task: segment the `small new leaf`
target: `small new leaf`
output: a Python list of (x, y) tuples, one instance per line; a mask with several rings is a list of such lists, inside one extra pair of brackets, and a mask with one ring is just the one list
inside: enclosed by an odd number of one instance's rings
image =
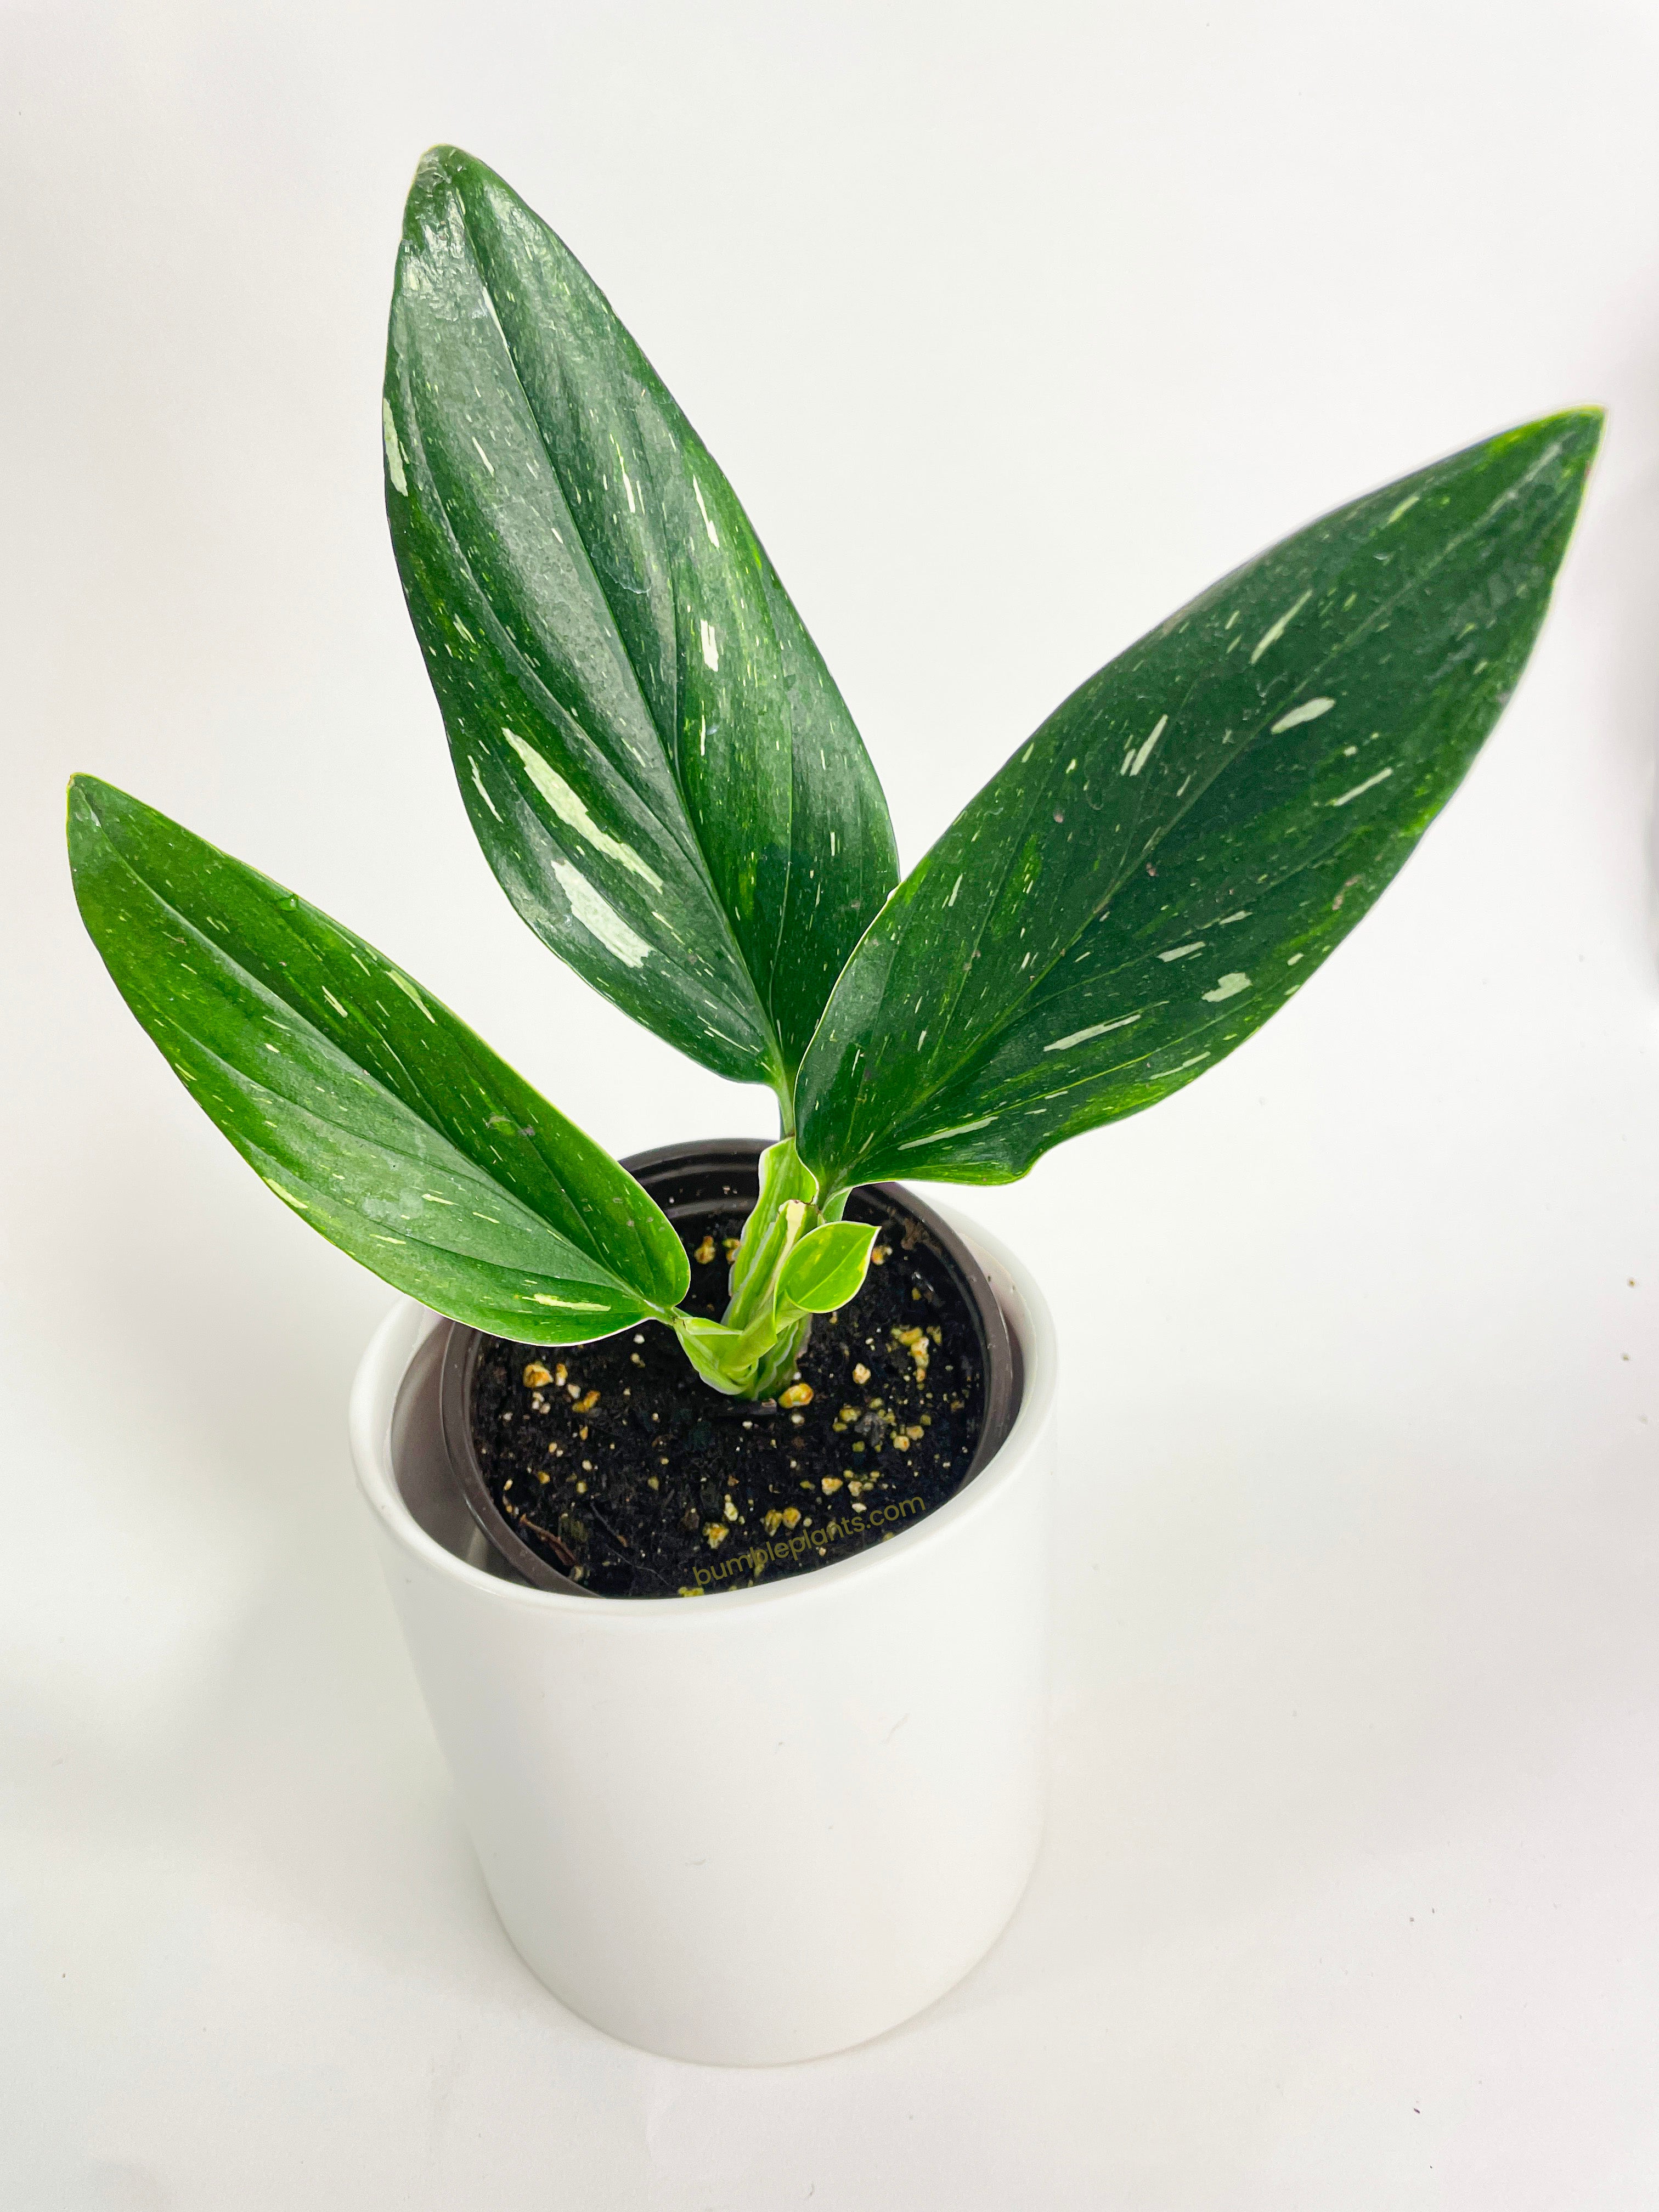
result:
[(809, 1215), (816, 1221), (817, 1181), (799, 1159), (793, 1141), (787, 1138), (769, 1147), (761, 1156), (757, 1200), (744, 1224), (730, 1273), (730, 1303), (724, 1320), (739, 1328), (747, 1325), (764, 1301), (769, 1309), (769, 1284)]
[(1539, 422), (1442, 460), (1302, 530), (1225, 578), (1082, 685), (993, 779), (902, 885), (860, 944), (836, 987), (799, 1074), (799, 1152), (826, 1191), (892, 1175), (991, 1183), (1019, 1176), (1053, 1144), (1158, 1102), (1219, 1061), (1286, 1001), (1369, 908), (1454, 789), (1511, 694), (1539, 631), (1600, 433), (1600, 414), (1585, 410)]
[(512, 1339), (550, 1344), (594, 1339), (672, 1307), (688, 1286), (690, 1267), (674, 1228), (638, 1182), (515, 1074), (444, 1006), (376, 950), (290, 892), (111, 786), (80, 776), (70, 787), (69, 841), (76, 894), (85, 923), (127, 1004), (201, 1107), (270, 1188), (321, 1234), (397, 1287), (453, 1317)]
[(831, 1313), (852, 1300), (864, 1283), (876, 1231), (873, 1226), (846, 1222), (826, 1224), (800, 1237), (785, 1266), (779, 1282), (781, 1297), (806, 1313)]

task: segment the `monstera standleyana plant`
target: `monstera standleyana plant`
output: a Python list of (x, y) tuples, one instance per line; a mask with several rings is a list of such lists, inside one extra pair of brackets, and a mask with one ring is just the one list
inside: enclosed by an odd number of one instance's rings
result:
[(781, 1116), (717, 1322), (683, 1311), (689, 1263), (676, 1230), (643, 1188), (392, 960), (294, 894), (106, 783), (75, 779), (68, 831), (80, 911), (125, 1000), (199, 1103), (275, 1193), (330, 1240), (431, 1308), (511, 1340), (576, 1343), (655, 1317), (716, 1390), (763, 1399), (787, 1383), (812, 1318), (857, 1296), (875, 1232), (841, 1218), (853, 1186), (895, 1176), (974, 1183), (1015, 1179), (1057, 1142), (1155, 1103), (1214, 1066), (1279, 1009), (1369, 909), (1457, 784), (1510, 696), (1540, 629), (1601, 429), (1595, 410), (1565, 412), (1481, 442), (1329, 514), (1234, 570), (1082, 684), (1029, 737), (902, 882), (884, 794), (845, 705), (727, 481), (593, 283), (555, 234), (488, 167), (447, 147), (422, 159), (408, 203), (392, 308), (382, 413), (387, 508), (397, 558), (472, 827), (509, 900), (546, 945), (624, 1011), (723, 1077), (770, 1085)]

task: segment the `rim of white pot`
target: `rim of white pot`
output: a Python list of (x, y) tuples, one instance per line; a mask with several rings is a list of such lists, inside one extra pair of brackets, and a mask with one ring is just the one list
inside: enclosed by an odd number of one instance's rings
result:
[(542, 1589), (489, 1573), (450, 1553), (417, 1523), (398, 1488), (391, 1454), (391, 1413), (419, 1339), (404, 1353), (398, 1376), (387, 1392), (381, 1370), (393, 1356), (392, 1344), (412, 1314), (430, 1312), (411, 1298), (401, 1298), (374, 1331), (357, 1370), (349, 1402), (349, 1435), (358, 1482), (368, 1504), (399, 1544), (434, 1571), (502, 1604), (574, 1613), (595, 1632), (632, 1634), (684, 1632), (695, 1619), (781, 1605), (800, 1605), (829, 1597), (854, 1577), (876, 1577), (901, 1571), (922, 1546), (944, 1542), (992, 1505), (998, 1492), (1019, 1473), (1029, 1447), (1048, 1413), (1056, 1382), (1056, 1341), (1052, 1314), (1033, 1276), (1000, 1241), (952, 1209), (938, 1208), (991, 1268), (994, 1276), (1001, 1273), (1012, 1298), (1004, 1302), (1008, 1325), (1019, 1340), (1024, 1367), (1021, 1406), (996, 1455), (953, 1497), (915, 1524), (848, 1559), (746, 1589), (702, 1592), (695, 1601), (644, 1600)]

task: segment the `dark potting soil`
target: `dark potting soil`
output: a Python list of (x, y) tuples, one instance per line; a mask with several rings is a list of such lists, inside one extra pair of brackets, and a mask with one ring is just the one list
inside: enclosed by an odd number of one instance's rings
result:
[[(798, 1374), (811, 1399), (790, 1407), (723, 1398), (696, 1377), (668, 1328), (653, 1322), (587, 1345), (539, 1349), (493, 1337), (482, 1341), (473, 1393), (473, 1437), (491, 1498), (518, 1533), (550, 1564), (602, 1595), (684, 1597), (799, 1573), (882, 1542), (952, 1496), (969, 1470), (981, 1431), (984, 1395), (977, 1335), (962, 1292), (919, 1223), (860, 1208), (848, 1210), (881, 1222), (865, 1287), (845, 1309), (817, 1319)], [(727, 1297), (727, 1239), (736, 1239), (744, 1215), (737, 1207), (726, 1218), (703, 1218), (686, 1237), (693, 1277), (686, 1310), (717, 1316)]]

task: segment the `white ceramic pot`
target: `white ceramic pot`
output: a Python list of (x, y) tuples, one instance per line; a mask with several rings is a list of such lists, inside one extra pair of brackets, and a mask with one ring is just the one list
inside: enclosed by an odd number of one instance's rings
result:
[(1049, 1504), (1054, 1456), (1055, 1339), (1045, 1301), (1029, 1276), (991, 1237), (954, 1219), (987, 1268), (1024, 1354), (1024, 1389), (1016, 1425), (996, 1457), (953, 1499), (893, 1540), (842, 1562), (769, 1585), (673, 1601), (612, 1600), (532, 1589), (486, 1570), (487, 1552), (436, 1458), (436, 1316), (403, 1301), (365, 1353), (350, 1405), (352, 1450), (395, 1605), (490, 1893), (509, 1937), (538, 1978), (572, 2009), (623, 2041), (678, 2058), (735, 2065), (791, 2062), (844, 2048), (892, 2027), (951, 1988), (988, 1950), (1016, 1908), (1040, 1843), (1044, 1796)]

